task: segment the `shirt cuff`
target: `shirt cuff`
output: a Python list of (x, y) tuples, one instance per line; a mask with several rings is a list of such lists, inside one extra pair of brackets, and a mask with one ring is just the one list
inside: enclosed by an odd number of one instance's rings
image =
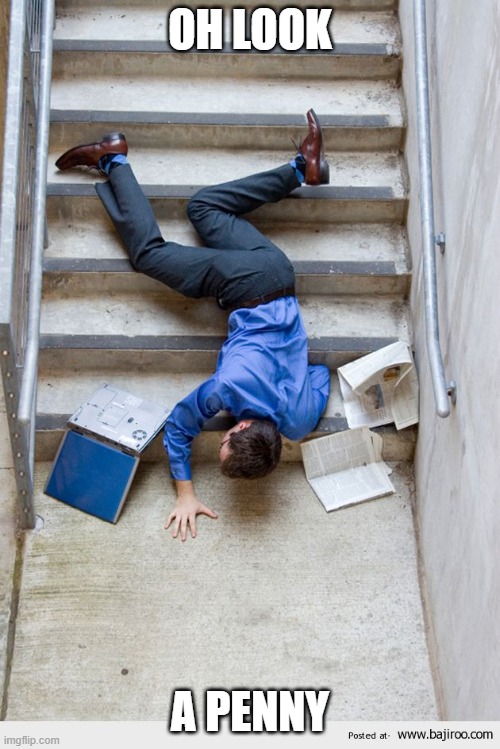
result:
[(172, 479), (177, 480), (192, 480), (192, 474), (190, 465), (179, 464), (181, 465), (171, 466), (170, 469), (170, 475)]

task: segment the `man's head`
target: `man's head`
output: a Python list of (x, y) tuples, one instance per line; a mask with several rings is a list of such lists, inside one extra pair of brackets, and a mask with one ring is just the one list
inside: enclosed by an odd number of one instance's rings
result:
[(220, 445), (221, 470), (224, 475), (233, 478), (260, 478), (271, 472), (279, 462), (282, 445), (281, 436), (274, 424), (267, 420), (254, 420), (248, 419), (240, 421), (231, 429), (226, 432)]

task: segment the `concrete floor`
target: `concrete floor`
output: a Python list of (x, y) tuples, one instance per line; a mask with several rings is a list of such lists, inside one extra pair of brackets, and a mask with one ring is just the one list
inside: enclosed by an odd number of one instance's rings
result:
[(197, 706), (203, 705), (203, 690), (210, 688), (286, 689), (310, 688), (331, 690), (327, 720), (434, 720), (437, 716), (422, 615), (411, 503), (412, 478), (407, 464), (392, 465), (397, 494), (327, 515), (307, 484), (300, 463), (286, 463), (264, 481), (236, 482), (224, 479), (211, 463), (196, 466), (198, 494), (220, 514), (218, 520), (200, 519), (198, 537), (182, 543), (162, 527), (173, 503), (173, 491), (164, 463), (142, 463), (121, 517), (116, 527), (86, 515), (43, 495), (42, 488), (50, 464), (38, 464), (37, 513), (44, 519), (40, 529), (27, 535), (6, 717), (11, 720), (166, 720), (173, 689), (193, 689)]

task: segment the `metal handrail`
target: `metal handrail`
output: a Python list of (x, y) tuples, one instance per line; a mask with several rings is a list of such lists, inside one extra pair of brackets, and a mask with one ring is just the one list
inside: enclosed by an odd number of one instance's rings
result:
[(450, 415), (450, 399), (455, 403), (455, 383), (446, 381), (440, 344), (435, 249), (436, 244), (443, 245), (443, 240), (435, 235), (434, 205), (432, 171), (432, 163), (427, 46), (426, 13), (425, 0), (414, 0), (415, 63), (416, 75), (417, 121), (420, 183), (421, 199), (420, 197), (423, 255), (424, 300), (425, 312), (426, 342), (437, 413), (442, 418)]
[(37, 379), (43, 267), (43, 256), (45, 233), (47, 164), (50, 118), (50, 88), (52, 73), (52, 39), (55, 16), (55, 0), (45, 0), (43, 10), (41, 34), (40, 79), (37, 115), (37, 155), (35, 171), (35, 183), (33, 229), (28, 318), (28, 326), (25, 358), (18, 413), (18, 420), (23, 424), (29, 424), (33, 418)]

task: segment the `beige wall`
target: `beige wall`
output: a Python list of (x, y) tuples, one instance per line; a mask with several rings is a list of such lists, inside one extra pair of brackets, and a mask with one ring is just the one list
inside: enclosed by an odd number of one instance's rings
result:
[(454, 378), (458, 385), (458, 402), (448, 420), (435, 416), (424, 341), (421, 286), (418, 169), (415, 122), (412, 0), (400, 0), (405, 60), (404, 84), (406, 93), (409, 130), (407, 149), (412, 195), (408, 226), (415, 268), (412, 299), (415, 315), (415, 340), (422, 391), (422, 409), (416, 469), (423, 556), (433, 618), (446, 718), (454, 720), (500, 720), (500, 407), (497, 402), (500, 383), (500, 177), (500, 6), (496, 0), (427, 0), (427, 11), (433, 147), (435, 178), (436, 232), (445, 231), (448, 245), (444, 258), (437, 252), (442, 343), (448, 380)]

